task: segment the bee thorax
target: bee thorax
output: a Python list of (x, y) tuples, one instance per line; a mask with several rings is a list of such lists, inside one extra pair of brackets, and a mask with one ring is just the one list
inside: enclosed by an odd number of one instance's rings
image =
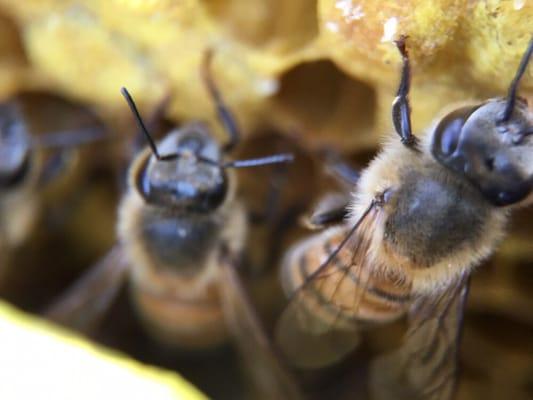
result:
[(424, 292), (433, 290), (438, 282), (447, 282), (480, 263), (485, 258), (490, 255), (503, 234), (506, 218), (505, 214), (485, 201), (476, 189), (465, 182), (455, 179), (437, 168), (430, 168), (400, 174), (400, 184), (394, 195), (384, 226), (383, 245), (389, 264), (398, 266), (412, 278), (414, 292)]

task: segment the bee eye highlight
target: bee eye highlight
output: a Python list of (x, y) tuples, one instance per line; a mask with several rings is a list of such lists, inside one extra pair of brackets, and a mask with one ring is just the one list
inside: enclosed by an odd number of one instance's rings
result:
[(441, 148), (442, 153), (446, 155), (450, 155), (453, 153), (457, 146), (461, 129), (464, 123), (464, 121), (457, 119), (455, 119), (445, 127), (444, 131), (442, 135)]

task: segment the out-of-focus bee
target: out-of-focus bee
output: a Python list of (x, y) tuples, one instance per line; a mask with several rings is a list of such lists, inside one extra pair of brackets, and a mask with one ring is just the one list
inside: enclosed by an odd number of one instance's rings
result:
[(402, 346), (395, 352), (378, 358), (372, 365), (371, 384), (375, 397), (382, 399), (448, 399), (453, 395), (456, 385), (456, 366), (462, 315), (467, 295), (468, 279), (474, 268), (490, 255), (503, 236), (510, 211), (529, 204), (533, 199), (533, 114), (516, 92), (533, 50), (531, 41), (505, 98), (497, 98), (456, 108), (438, 120), (422, 141), (412, 134), (409, 103), (410, 69), (404, 37), (396, 42), (404, 62), (398, 93), (392, 107), (392, 119), (400, 141), (389, 140), (379, 154), (361, 174), (350, 173), (354, 190), (349, 201), (322, 209), (310, 219), (316, 225), (336, 225), (299, 243), (288, 252), (282, 266), (282, 283), (290, 300), (276, 326), (276, 340), (289, 362), (304, 369), (329, 365), (339, 360), (356, 347), (360, 339), (358, 332), (373, 325), (387, 323), (407, 314), (410, 325)]
[(77, 147), (83, 144), (103, 139), (107, 136), (100, 120), (86, 108), (51, 94), (36, 92), (29, 92), (20, 94), (0, 104), (0, 251), (4, 254), (22, 243), (32, 230), (41, 208), (41, 199), (43, 192), (66, 177), (77, 161)]
[[(128, 188), (120, 204), (117, 229), (119, 239), (117, 244), (103, 260), (92, 269), (57, 303), (48, 310), (47, 314), (51, 319), (82, 330), (89, 328), (111, 303), (124, 279), (129, 277), (132, 298), (143, 324), (156, 341), (164, 345), (190, 350), (208, 348), (219, 345), (227, 339), (226, 316), (225, 306), (248, 307), (238, 304), (243, 297), (235, 267), (239, 262), (246, 238), (246, 213), (235, 193), (236, 181), (233, 169), (267, 165), (292, 161), (292, 154), (280, 154), (254, 159), (228, 161), (224, 158), (239, 142), (240, 134), (235, 120), (223, 101), (210, 73), (212, 52), (208, 51), (203, 59), (202, 76), (210, 95), (214, 101), (218, 116), (229, 136), (229, 142), (219, 145), (205, 124), (196, 122), (172, 130), (157, 144), (149, 134), (133, 101), (126, 89), (121, 90), (149, 144), (132, 162), (128, 176)], [(239, 311), (229, 310), (231, 320)]]

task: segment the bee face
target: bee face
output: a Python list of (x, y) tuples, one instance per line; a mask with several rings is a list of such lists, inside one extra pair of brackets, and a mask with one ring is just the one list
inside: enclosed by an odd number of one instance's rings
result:
[(0, 105), (0, 188), (6, 189), (11, 188), (21, 183), (29, 171), (30, 159), (30, 139), (25, 126), (17, 111), (13, 106), (7, 105)]
[(522, 201), (532, 192), (533, 186), (533, 116), (525, 101), (519, 100), (510, 118), (506, 121), (499, 122), (506, 103), (506, 99), (496, 99), (477, 106), (457, 109), (446, 116), (437, 126), (433, 134), (431, 146), (432, 155), (443, 165), (469, 181), (480, 190), (487, 200), (497, 206), (508, 206)]
[(203, 125), (194, 124), (183, 129), (172, 132), (158, 145), (161, 155), (177, 153), (181, 155), (171, 160), (158, 160), (153, 155), (149, 157), (137, 179), (137, 188), (145, 199), (150, 203), (193, 212), (204, 213), (214, 210), (224, 201), (227, 190), (227, 178), (225, 172), (220, 166), (204, 162), (199, 159), (208, 159), (216, 162), (221, 159), (221, 153), (218, 145), (209, 134)]

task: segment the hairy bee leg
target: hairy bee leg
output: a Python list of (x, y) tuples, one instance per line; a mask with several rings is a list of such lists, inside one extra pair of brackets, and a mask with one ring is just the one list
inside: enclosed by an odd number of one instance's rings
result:
[(411, 110), (408, 97), (410, 88), (410, 66), (408, 54), (405, 44), (406, 37), (403, 36), (395, 42), (395, 43), (402, 57), (402, 69), (401, 78), (397, 94), (392, 106), (392, 118), (395, 129), (401, 139), (401, 142), (407, 147), (415, 149), (417, 145), (417, 139), (412, 133), (411, 119), (410, 118)]
[[(311, 229), (322, 229), (328, 225), (341, 223), (349, 213), (347, 209), (350, 202), (350, 195), (341, 193), (333, 193), (326, 196), (320, 200), (312, 215), (303, 222)], [(358, 182), (360, 177), (360, 171), (353, 167), (336, 152), (326, 151), (325, 155), (326, 171), (330, 174), (343, 186), (347, 188), (346, 193), (351, 192)]]
[(310, 218), (308, 223), (315, 228), (323, 228), (329, 225), (341, 223), (348, 215), (347, 204), (345, 205), (330, 209), (317, 214), (317, 213), (313, 214)]
[(343, 193), (330, 193), (322, 198), (318, 203), (310, 217), (309, 217), (303, 221), (306, 226), (311, 229), (323, 229), (329, 225), (341, 223), (348, 214), (348, 208), (350, 201), (350, 196)]
[(323, 229), (329, 226), (342, 223), (349, 214), (350, 195), (343, 193), (330, 193), (320, 199), (313, 212), (309, 217), (302, 218), (301, 221), (307, 228), (315, 230), (319, 229)]
[(229, 141), (223, 145), (223, 149), (225, 152), (229, 152), (237, 145), (240, 140), (241, 134), (235, 118), (229, 108), (225, 103), (215, 82), (212, 75), (211, 68), (212, 60), (214, 53), (213, 49), (207, 49), (204, 55), (201, 71), (202, 78), (211, 98), (215, 105), (218, 118), (229, 136)]

